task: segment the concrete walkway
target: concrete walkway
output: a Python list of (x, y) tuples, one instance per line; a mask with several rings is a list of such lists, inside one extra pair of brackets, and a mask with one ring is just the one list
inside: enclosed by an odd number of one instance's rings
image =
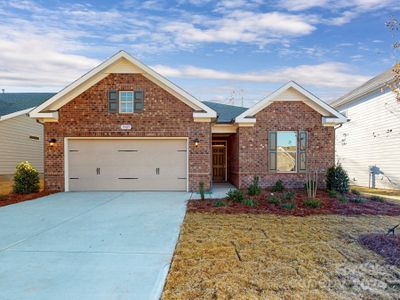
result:
[[(208, 199), (219, 199), (224, 198), (226, 197), (229, 190), (234, 190), (237, 188), (236, 187), (229, 183), (214, 183), (212, 187), (211, 191), (205, 193), (205, 198)], [(192, 193), (190, 199), (193, 200), (198, 200), (202, 198), (198, 192), (193, 192), (195, 193)]]
[(185, 203), (191, 194), (175, 192), (154, 193), (150, 192), (89, 192), (85, 193), (61, 193), (38, 199), (0, 208), (0, 300), (31, 299), (46, 300), (97, 299), (158, 299), (163, 287), (185, 212)]

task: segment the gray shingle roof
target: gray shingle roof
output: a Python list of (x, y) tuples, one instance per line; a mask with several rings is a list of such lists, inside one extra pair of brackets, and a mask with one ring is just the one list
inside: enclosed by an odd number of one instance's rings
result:
[(44, 102), (50, 98), (55, 94), (53, 93), (9, 93), (0, 93), (0, 116), (2, 116), (37, 106)]
[(394, 79), (394, 74), (391, 67), (384, 72), (374, 77), (355, 89), (341, 97), (331, 103), (331, 106), (335, 107), (335, 108), (345, 104), (349, 103), (358, 98), (384, 86), (387, 83)]
[(218, 116), (217, 123), (231, 123), (233, 120), (235, 118), (242, 113), (247, 110), (247, 108), (224, 104), (208, 101), (203, 101), (204, 104), (208, 106), (212, 109), (216, 111)]

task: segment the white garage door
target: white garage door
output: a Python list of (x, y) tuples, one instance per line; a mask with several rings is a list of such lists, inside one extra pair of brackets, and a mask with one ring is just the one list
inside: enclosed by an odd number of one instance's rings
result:
[(185, 191), (187, 187), (187, 152), (185, 139), (165, 140), (130, 139), (118, 140), (112, 139), (108, 140), (98, 139), (93, 140), (71, 139), (68, 143), (68, 178), (70, 191), (117, 190), (126, 190), (130, 191), (139, 190), (170, 190)]

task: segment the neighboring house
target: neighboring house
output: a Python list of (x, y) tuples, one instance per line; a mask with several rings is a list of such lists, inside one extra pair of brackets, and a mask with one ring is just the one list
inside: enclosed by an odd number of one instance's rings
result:
[(0, 181), (5, 180), (9, 180), (15, 172), (16, 164), (22, 161), (30, 161), (36, 169), (43, 174), (43, 125), (30, 118), (28, 114), (34, 107), (42, 103), (55, 94), (45, 93), (3, 93), (0, 94)]
[(261, 185), (265, 187), (273, 184), (280, 178), (289, 186), (304, 186), (306, 170), (318, 169), (322, 174), (334, 161), (334, 126), (346, 121), (345, 117), (328, 105), (295, 83), (290, 82), (254, 106), (248, 109), (209, 102), (201, 102), (122, 50), (33, 110), (29, 115), (44, 124), (45, 134), (45, 185), (48, 190), (63, 191), (104, 190), (196, 190), (202, 181), (208, 189), (214, 182), (228, 181), (239, 187), (247, 187), (254, 177), (259, 175)]
[(347, 170), (352, 184), (369, 187), (399, 189), (400, 183), (400, 101), (396, 100), (396, 94), (387, 87), (394, 79), (391, 68), (347, 94), (333, 102), (332, 105), (347, 116), (350, 121), (336, 131), (336, 159)]

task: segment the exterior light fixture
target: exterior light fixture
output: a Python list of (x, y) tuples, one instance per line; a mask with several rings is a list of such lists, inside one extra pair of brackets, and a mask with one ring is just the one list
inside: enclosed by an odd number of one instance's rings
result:
[(55, 144), (57, 140), (54, 138), (52, 138), (48, 140), (50, 148), (51, 146), (52, 148)]
[(199, 145), (199, 140), (197, 137), (194, 141), (195, 147), (198, 147)]

